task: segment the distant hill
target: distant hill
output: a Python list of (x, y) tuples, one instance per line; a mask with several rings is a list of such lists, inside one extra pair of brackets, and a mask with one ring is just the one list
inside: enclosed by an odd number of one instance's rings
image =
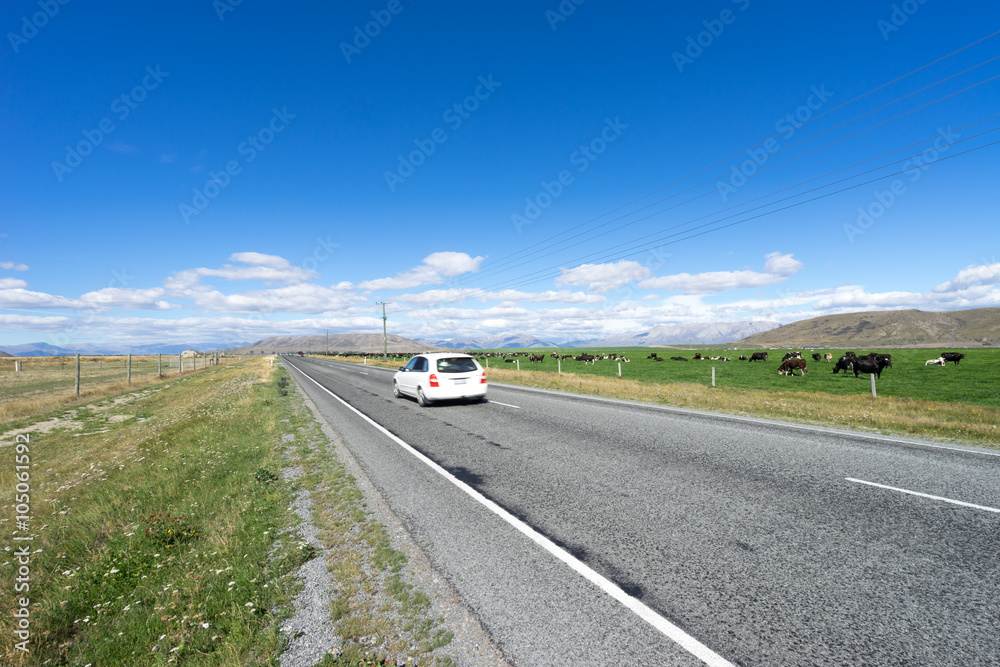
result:
[[(327, 335), (297, 336), (279, 336), (266, 338), (250, 344), (224, 350), (229, 353), (248, 354), (269, 354), (283, 352), (309, 351), (322, 352), (328, 349), (332, 352), (383, 352), (383, 334), (353, 333), (350, 334), (330, 334), (327, 341)], [(386, 339), (388, 352), (422, 352), (442, 349), (436, 346), (395, 335), (388, 335)]]
[(663, 325), (644, 331), (626, 333), (586, 343), (586, 345), (608, 347), (623, 346), (691, 345), (689, 344), (715, 345), (727, 343), (751, 335), (781, 327), (780, 323), (772, 321), (741, 321), (743, 322)]
[(463, 350), (484, 349), (523, 348), (557, 347), (556, 343), (526, 334), (505, 333), (496, 335), (486, 336), (445, 339), (431, 341), (427, 340), (423, 342), (443, 348)]
[(802, 347), (814, 345), (842, 348), (867, 347), (976, 347), (985, 344), (1000, 344), (1000, 307), (942, 312), (928, 312), (916, 310), (877, 311), (824, 316), (792, 323), (773, 330), (752, 335), (737, 341), (742, 345), (757, 345), (765, 347)]

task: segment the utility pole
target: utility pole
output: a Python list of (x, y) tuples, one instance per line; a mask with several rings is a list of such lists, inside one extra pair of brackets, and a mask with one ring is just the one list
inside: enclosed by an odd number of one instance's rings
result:
[(326, 356), (329, 357), (329, 331), (327, 328), (326, 333)]
[(383, 346), (384, 344), (383, 360), (387, 359), (387, 343), (386, 322), (387, 318), (385, 310), (385, 306), (393, 302), (378, 302), (376, 303), (382, 306), (383, 332)]

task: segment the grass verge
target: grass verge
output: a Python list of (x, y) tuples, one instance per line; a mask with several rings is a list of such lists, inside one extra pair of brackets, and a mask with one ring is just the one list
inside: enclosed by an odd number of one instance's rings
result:
[[(317, 552), (296, 534), (293, 500), (300, 484), (311, 491), (329, 566), (337, 578), (338, 595), (333, 611), (344, 650), (323, 659), (329, 665), (382, 665), (389, 656), (419, 657), (420, 665), (451, 664), (447, 657), (432, 656), (451, 636), (431, 614), (431, 601), (408, 581), (405, 557), (393, 548), (385, 529), (370, 518), (353, 480), (316, 438), (318, 427), (278, 368), (256, 360), (210, 369), (69, 410), (69, 416), (49, 413), (22, 422), (46, 422), (47, 429), (29, 432), (20, 456), (28, 456), (30, 526), (17, 525), (15, 504), (0, 506), (0, 526), (9, 530), (0, 559), (0, 634), (0, 665), (277, 665), (288, 641), (280, 626), (291, 613), (293, 596), (302, 588), (296, 570)], [(0, 484), (6, 504), (14, 502), (16, 446), (12, 439), (0, 447), (10, 464), (0, 468)], [(27, 608), (30, 637), (19, 649), (17, 610)], [(296, 463), (309, 473), (296, 479), (284, 478), (281, 471)], [(13, 591), (26, 566), (25, 589)], [(29, 544), (29, 556), (17, 556)]]

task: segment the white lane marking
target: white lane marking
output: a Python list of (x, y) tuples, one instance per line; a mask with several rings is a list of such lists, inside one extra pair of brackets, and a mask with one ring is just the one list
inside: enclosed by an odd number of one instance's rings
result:
[(914, 491), (880, 484), (872, 482), (851, 478), (845, 478), (847, 481), (855, 483), (862, 484), (912, 495), (945, 502), (962, 506), (991, 512), (1000, 513), (1000, 509), (986, 506), (979, 505)]
[(511, 405), (511, 404), (504, 403), (490, 399), (487, 401), (491, 404), (496, 404), (505, 406), (517, 409), (521, 409), (520, 406)]
[(361, 371), (354, 371), (356, 372), (363, 375), (369, 375), (369, 373)]
[(486, 498), (433, 461), (393, 434), (369, 417), (352, 406), (300, 369), (295, 369), (335, 399), (444, 478), (575, 571), (687, 651), (711, 667), (734, 667), (736, 666), (666, 619), (637, 599), (629, 595), (616, 585), (570, 554), (492, 501)]

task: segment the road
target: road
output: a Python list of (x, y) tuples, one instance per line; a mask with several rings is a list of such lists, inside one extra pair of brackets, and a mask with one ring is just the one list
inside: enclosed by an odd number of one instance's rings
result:
[(420, 406), (391, 396), (391, 371), (337, 362), (285, 358), (295, 378), (345, 440), (370, 477), (511, 662), (518, 665), (706, 664), (773, 665), (1000, 665), (1000, 457), (993, 451), (858, 435), (847, 432), (491, 385), (488, 404)]

